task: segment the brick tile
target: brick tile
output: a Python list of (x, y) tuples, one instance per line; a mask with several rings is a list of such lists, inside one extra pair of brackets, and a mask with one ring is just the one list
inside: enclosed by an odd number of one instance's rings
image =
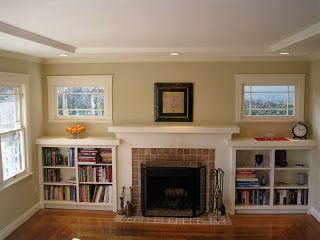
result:
[(190, 149), (188, 148), (184, 148), (183, 151), (184, 154), (190, 154)]
[(132, 154), (138, 154), (138, 148), (132, 148)]
[(145, 148), (139, 148), (139, 154), (145, 154)]
[(190, 153), (192, 154), (196, 154), (197, 152), (197, 150), (195, 148), (191, 148), (193, 149), (190, 149)]
[(182, 148), (178, 148), (177, 150), (177, 154), (183, 154), (183, 149)]
[(170, 154), (171, 150), (170, 152), (170, 148), (164, 148), (164, 153), (166, 154)]
[(177, 149), (175, 148), (171, 148), (170, 151), (171, 154), (176, 154), (177, 153)]
[(151, 148), (145, 148), (145, 154), (151, 154)]
[(157, 154), (157, 149), (155, 148), (151, 148), (151, 154)]
[(209, 153), (209, 149), (202, 149), (204, 155), (208, 155)]
[(197, 149), (197, 154), (202, 154), (202, 149)]

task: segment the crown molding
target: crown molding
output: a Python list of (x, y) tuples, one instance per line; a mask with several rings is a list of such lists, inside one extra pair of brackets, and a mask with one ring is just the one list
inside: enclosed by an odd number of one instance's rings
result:
[(196, 57), (173, 57), (167, 56), (169, 57), (159, 57), (155, 58), (149, 57), (133, 57), (111, 58), (103, 58), (105, 57), (97, 58), (76, 58), (70, 59), (72, 58), (66, 59), (68, 58), (60, 59), (44, 59), (43, 62), (45, 64), (66, 64), (71, 63), (69, 64), (76, 63), (119, 63), (142, 62), (243, 62), (276, 61), (311, 61), (307, 56), (292, 56), (288, 57), (278, 56), (226, 56)]
[(39, 63), (43, 63), (44, 59), (37, 57), (32, 56), (20, 53), (10, 52), (11, 51), (0, 50), (0, 55), (1, 57), (5, 57), (20, 60), (30, 62)]
[(318, 34), (320, 34), (320, 22), (306, 28), (303, 30), (290, 36), (279, 41), (271, 45), (270, 46), (271, 51), (274, 52), (280, 50), (284, 48), (292, 45), (296, 43), (300, 42), (304, 40), (312, 37)]
[(4, 22), (0, 21), (0, 32), (1, 32), (21, 38), (42, 44), (48, 46), (65, 51), (72, 53), (74, 53), (76, 49), (75, 47), (61, 42), (57, 41), (29, 31), (10, 25)]

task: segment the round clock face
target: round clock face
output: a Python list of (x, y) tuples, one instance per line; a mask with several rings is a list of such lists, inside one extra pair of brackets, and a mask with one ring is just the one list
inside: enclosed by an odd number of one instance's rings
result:
[(294, 136), (301, 138), (306, 136), (308, 132), (308, 130), (306, 126), (307, 125), (301, 124), (303, 123), (299, 123), (293, 127), (293, 132)]

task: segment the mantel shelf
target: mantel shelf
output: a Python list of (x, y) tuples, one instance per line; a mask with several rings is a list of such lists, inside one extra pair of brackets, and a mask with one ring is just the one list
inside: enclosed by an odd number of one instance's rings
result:
[(179, 126), (147, 125), (115, 125), (108, 127), (108, 132), (121, 133), (166, 133), (189, 134), (230, 134), (239, 133), (240, 130), (238, 126), (199, 126), (183, 125)]

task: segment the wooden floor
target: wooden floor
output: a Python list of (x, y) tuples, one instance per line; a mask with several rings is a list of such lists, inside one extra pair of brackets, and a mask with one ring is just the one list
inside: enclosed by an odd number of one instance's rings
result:
[(223, 239), (264, 240), (269, 239), (292, 240), (315, 240), (320, 239), (320, 224), (313, 217), (306, 215), (237, 215), (231, 217), (233, 224), (232, 226), (206, 226), (168, 225), (113, 223), (114, 214), (109, 212), (91, 211), (57, 210), (42, 210), (40, 211), (6, 239), (11, 240), (71, 240), (75, 238), (82, 240), (102, 240), (106, 239), (133, 240), (154, 240), (165, 239), (186, 240), (190, 239), (203, 240), (211, 239), (218, 240)]

